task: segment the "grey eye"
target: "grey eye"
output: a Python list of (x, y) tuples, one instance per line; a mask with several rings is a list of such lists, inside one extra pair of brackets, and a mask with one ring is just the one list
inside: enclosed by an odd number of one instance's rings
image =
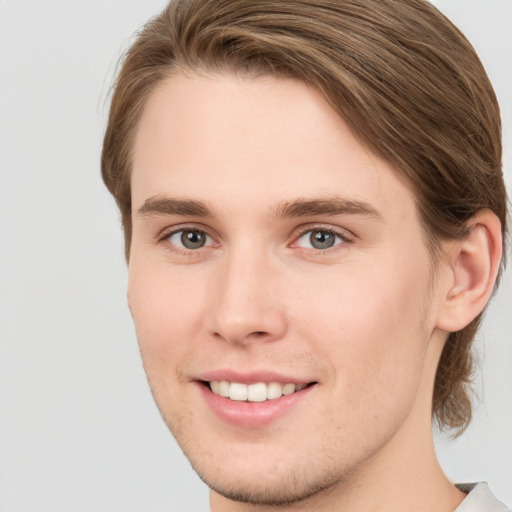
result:
[(313, 231), (310, 235), (310, 242), (313, 247), (317, 249), (325, 249), (333, 247), (336, 241), (333, 233), (322, 231)]
[(301, 247), (312, 249), (321, 250), (329, 249), (345, 241), (341, 235), (331, 231), (323, 229), (317, 229), (315, 230), (310, 230), (305, 233), (298, 239), (297, 244)]
[(174, 245), (180, 247), (190, 250), (196, 250), (206, 246), (206, 245), (210, 243), (210, 237), (205, 233), (201, 231), (197, 230), (181, 230), (174, 233), (169, 237), (169, 241)]

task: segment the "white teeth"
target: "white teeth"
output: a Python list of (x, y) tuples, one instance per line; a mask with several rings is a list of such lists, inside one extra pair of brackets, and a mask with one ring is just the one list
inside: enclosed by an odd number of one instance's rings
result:
[(280, 398), (282, 395), (282, 385), (279, 383), (275, 382), (271, 382), (267, 387), (267, 399), (271, 400), (272, 399)]
[(229, 399), (237, 401), (246, 401), (248, 397), (248, 385), (241, 383), (231, 383), (229, 390)]
[(287, 383), (283, 384), (278, 382), (271, 382), (267, 384), (262, 382), (248, 385), (243, 383), (230, 382), (226, 381), (210, 381), (210, 387), (213, 393), (232, 400), (237, 401), (262, 402), (266, 400), (271, 400), (279, 398), (284, 395), (288, 395), (305, 388), (307, 384), (303, 383), (299, 384), (291, 383)]
[(220, 381), (219, 384), (219, 392), (218, 394), (223, 397), (229, 397), (230, 391), (230, 383), (226, 381)]
[(288, 383), (283, 386), (283, 395), (288, 395), (293, 393), (294, 392), (295, 392), (296, 387), (294, 383)]
[(267, 400), (267, 387), (265, 383), (258, 383), (254, 384), (248, 385), (248, 400), (252, 402), (261, 402)]

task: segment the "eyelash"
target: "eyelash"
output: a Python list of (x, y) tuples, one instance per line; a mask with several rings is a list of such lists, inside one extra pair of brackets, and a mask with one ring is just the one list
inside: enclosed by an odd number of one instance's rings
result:
[(310, 239), (314, 232), (322, 233), (334, 236), (335, 237), (334, 246), (322, 249), (302, 247), (298, 246), (298, 247), (307, 251), (312, 251), (319, 254), (326, 254), (339, 249), (339, 246), (352, 242), (353, 239), (343, 230), (338, 230), (331, 227), (327, 227), (320, 225), (310, 225), (302, 228), (298, 234), (293, 237), (294, 241), (290, 246), (297, 246), (298, 242), (304, 237), (309, 234)]
[[(331, 227), (326, 227), (316, 224), (304, 226), (295, 231), (292, 237), (292, 242), (287, 244), (288, 247), (297, 247), (306, 251), (311, 251), (318, 254), (322, 254), (329, 253), (336, 250), (339, 246), (353, 241), (352, 237), (348, 235), (346, 231), (334, 229)], [(186, 225), (188, 226), (179, 226), (169, 230), (165, 231), (158, 235), (158, 242), (167, 243), (170, 250), (176, 253), (189, 256), (199, 252), (199, 249), (206, 249), (212, 247), (217, 247), (221, 244), (215, 242), (215, 238), (211, 235), (203, 227)], [(195, 232), (206, 236), (213, 242), (196, 249), (189, 249), (184, 247), (180, 247), (170, 241), (172, 237), (181, 233), (187, 233), (191, 233)], [(315, 232), (323, 233), (334, 236), (337, 240), (332, 247), (322, 249), (302, 247), (297, 245), (300, 239), (309, 234), (311, 235)]]
[[(165, 243), (168, 245), (168, 249), (176, 253), (183, 255), (190, 256), (198, 253), (200, 249), (208, 248), (212, 246), (218, 246), (219, 244), (215, 242), (215, 238), (208, 233), (203, 227), (187, 225), (185, 226), (179, 226), (175, 227), (171, 230), (165, 230), (156, 237), (160, 243)], [(170, 241), (172, 237), (181, 233), (196, 233), (204, 235), (214, 242), (213, 244), (206, 245), (196, 249), (189, 249), (185, 247), (180, 247)]]

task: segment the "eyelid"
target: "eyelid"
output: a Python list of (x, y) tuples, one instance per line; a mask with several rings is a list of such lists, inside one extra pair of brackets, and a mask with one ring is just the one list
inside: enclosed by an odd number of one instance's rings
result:
[[(175, 225), (165, 228), (158, 233), (155, 238), (158, 243), (166, 243), (168, 246), (168, 250), (181, 254), (190, 255), (194, 253), (198, 253), (201, 249), (206, 249), (219, 246), (216, 236), (212, 234), (210, 229), (201, 224), (189, 223), (185, 223), (183, 224)], [(183, 231), (196, 231), (204, 234), (214, 243), (209, 243), (201, 248), (195, 249), (189, 249), (175, 245), (170, 242), (171, 237)]]
[[(295, 230), (292, 236), (292, 241), (289, 245), (292, 247), (297, 245), (298, 240), (308, 233), (315, 231), (322, 231), (333, 234), (342, 240), (343, 244), (352, 242), (357, 236), (345, 229), (327, 224), (313, 223), (301, 226)], [(326, 252), (336, 249), (337, 245), (343, 245), (339, 243), (331, 248), (322, 250), (318, 249), (310, 249), (316, 252)], [(309, 249), (297, 246), (302, 249), (309, 250)]]
[(158, 232), (155, 237), (158, 242), (172, 235), (182, 231), (196, 231), (204, 233), (210, 237), (210, 238), (214, 239), (217, 237), (211, 233), (211, 229), (203, 225), (194, 223), (184, 223), (166, 227)]
[[(331, 248), (322, 250), (318, 249), (309, 249), (315, 252), (328, 252), (335, 249), (339, 245), (352, 242), (358, 236), (344, 228), (338, 227), (331, 224), (317, 223), (309, 223), (298, 227), (294, 230), (290, 238), (291, 241), (287, 244), (290, 247), (295, 247), (299, 239), (308, 233), (314, 231), (324, 231), (332, 234), (338, 237), (342, 240), (343, 244), (339, 243)], [(220, 246), (217, 235), (212, 233), (212, 230), (206, 226), (196, 223), (185, 223), (176, 225), (169, 226), (159, 231), (155, 237), (158, 242), (164, 242), (177, 233), (184, 231), (197, 231), (203, 233), (211, 239), (213, 243), (206, 246), (204, 248)], [(199, 250), (191, 250), (174, 246), (175, 250), (191, 252), (196, 252)], [(297, 247), (307, 250), (309, 248)]]

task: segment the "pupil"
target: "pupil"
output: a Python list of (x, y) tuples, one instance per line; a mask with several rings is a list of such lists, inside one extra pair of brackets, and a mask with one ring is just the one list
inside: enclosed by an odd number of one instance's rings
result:
[(313, 231), (310, 237), (310, 241), (312, 246), (317, 249), (326, 249), (330, 248), (334, 245), (335, 241), (335, 236), (331, 233), (323, 231)]
[(197, 249), (203, 247), (205, 243), (205, 234), (197, 231), (184, 231), (181, 236), (181, 241), (184, 247), (188, 249)]

